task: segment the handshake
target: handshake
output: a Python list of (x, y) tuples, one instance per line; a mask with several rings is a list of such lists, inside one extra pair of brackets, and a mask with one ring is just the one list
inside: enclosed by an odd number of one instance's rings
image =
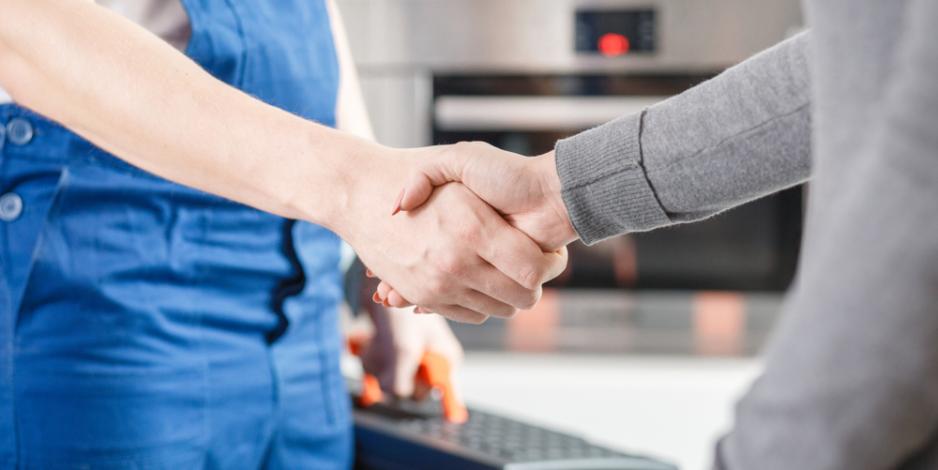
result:
[[(398, 309), (416, 304), (416, 313), (437, 313), (459, 322), (482, 323), (490, 316), (509, 317), (536, 304), (542, 294), (541, 285), (562, 273), (567, 263), (566, 245), (577, 238), (564, 205), (553, 152), (529, 159), (477, 141), (452, 145), (406, 150), (379, 149), (361, 162), (373, 168), (349, 176), (353, 189), (344, 199), (344, 222), (333, 228), (354, 247), (368, 269), (368, 275), (382, 279), (372, 300)], [(348, 215), (368, 214), (362, 217)]]

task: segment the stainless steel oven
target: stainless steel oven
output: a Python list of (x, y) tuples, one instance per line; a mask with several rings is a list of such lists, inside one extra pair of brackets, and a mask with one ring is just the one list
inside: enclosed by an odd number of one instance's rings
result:
[[(530, 156), (550, 150), (557, 140), (627, 113), (632, 113), (686, 89), (796, 31), (802, 21), (797, 0), (758, 2), (743, 0), (340, 0), (379, 140), (390, 145), (411, 146), (479, 139)], [(802, 216), (801, 188), (795, 188), (733, 210), (704, 222), (617, 238), (592, 247), (572, 246), (570, 270), (554, 283), (561, 286), (760, 290), (781, 290), (791, 281), (797, 257)]]

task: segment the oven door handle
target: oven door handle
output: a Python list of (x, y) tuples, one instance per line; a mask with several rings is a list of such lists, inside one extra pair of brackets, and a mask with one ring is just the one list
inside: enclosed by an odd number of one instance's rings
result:
[(443, 131), (578, 131), (598, 125), (624, 115), (637, 113), (667, 97), (663, 96), (457, 96), (440, 96), (434, 102), (434, 119), (436, 127)]

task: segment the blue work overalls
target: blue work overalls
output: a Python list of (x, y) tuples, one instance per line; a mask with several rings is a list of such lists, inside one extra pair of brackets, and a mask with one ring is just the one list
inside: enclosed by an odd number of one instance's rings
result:
[[(341, 297), (338, 237), (321, 227), (293, 222), (175, 184), (133, 168), (58, 125), (14, 104), (0, 106), (0, 401), (0, 468), (174, 468), (255, 468), (324, 469), (349, 467), (352, 449), (349, 405), (339, 367), (337, 305)], [(214, 76), (266, 102), (325, 125), (334, 125), (339, 74), (327, 9), (323, 0), (183, 0), (193, 31), (186, 53)]]

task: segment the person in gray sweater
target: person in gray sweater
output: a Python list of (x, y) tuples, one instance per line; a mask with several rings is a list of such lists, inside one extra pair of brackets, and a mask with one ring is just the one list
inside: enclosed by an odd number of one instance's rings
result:
[[(737, 406), (734, 429), (719, 442), (713, 468), (771, 470), (938, 469), (938, 45), (934, 40), (938, 3), (932, 0), (806, 0), (808, 29), (678, 96), (557, 143), (554, 153), (525, 160), (477, 142), (429, 151), (424, 165), (411, 179), (399, 205), (403, 210), (417, 209), (438, 185), (460, 180), (548, 250), (579, 239), (589, 244), (620, 234), (695, 221), (810, 179), (810, 192), (800, 269), (767, 352), (765, 370)], [(407, 303), (390, 285), (382, 284), (378, 296), (400, 306)]]

